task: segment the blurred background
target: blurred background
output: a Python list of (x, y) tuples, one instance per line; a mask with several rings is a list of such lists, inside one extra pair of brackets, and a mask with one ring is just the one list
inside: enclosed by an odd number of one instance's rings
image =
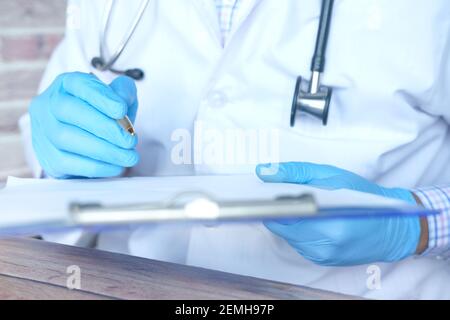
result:
[(66, 0), (0, 0), (0, 183), (6, 179), (8, 175), (26, 177), (31, 175), (25, 163), (20, 135), (17, 122), (21, 115), (26, 113), (30, 100), (36, 94), (40, 79), (51, 53), (62, 37), (64, 30), (65, 20)]

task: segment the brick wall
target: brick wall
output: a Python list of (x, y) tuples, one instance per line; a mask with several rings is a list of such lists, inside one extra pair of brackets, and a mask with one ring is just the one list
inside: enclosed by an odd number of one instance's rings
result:
[(52, 51), (61, 38), (64, 28), (65, 20), (66, 0), (0, 0), (0, 182), (9, 175), (26, 176), (30, 174), (25, 164), (17, 122), (20, 116), (26, 112), (31, 98), (35, 95), (43, 70)]

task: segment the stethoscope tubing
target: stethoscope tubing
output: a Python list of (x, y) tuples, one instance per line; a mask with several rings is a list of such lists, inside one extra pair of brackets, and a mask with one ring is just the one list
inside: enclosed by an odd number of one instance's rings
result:
[(106, 9), (100, 33), (100, 49), (100, 56), (106, 63), (102, 66), (102, 71), (112, 69), (112, 67), (120, 57), (134, 34), (143, 17), (144, 14), (151, 0), (142, 0), (138, 13), (133, 21), (132, 25), (128, 32), (124, 36), (121, 42), (116, 50), (112, 55), (107, 61), (105, 59), (108, 53), (106, 50), (107, 46), (106, 41), (107, 35), (108, 35), (111, 23), (111, 19), (114, 7), (115, 0), (109, 0)]
[[(297, 82), (291, 110), (290, 124), (294, 127), (297, 110), (322, 120), (324, 126), (327, 124), (328, 114), (332, 93), (332, 88), (320, 85), (320, 77), (325, 68), (325, 59), (333, 11), (334, 0), (322, 0), (319, 26), (315, 45), (315, 49), (311, 64), (311, 79), (308, 92), (301, 90), (303, 78), (299, 77)], [(151, 0), (142, 0), (138, 12), (133, 21), (130, 29), (124, 36), (118, 47), (108, 60), (104, 59), (110, 54), (107, 51), (107, 35), (109, 34), (114, 7), (115, 0), (108, 0), (99, 36), (99, 45), (100, 57), (93, 58), (91, 64), (97, 69), (101, 71), (108, 70), (117, 74), (124, 74), (129, 76), (136, 80), (142, 80), (144, 77), (144, 71), (140, 69), (131, 69), (122, 71), (112, 68), (120, 57), (137, 29)]]

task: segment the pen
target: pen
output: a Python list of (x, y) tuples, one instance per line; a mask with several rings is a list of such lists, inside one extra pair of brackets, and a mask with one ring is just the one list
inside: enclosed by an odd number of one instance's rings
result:
[[(121, 119), (115, 121), (117, 121), (117, 122), (122, 128), (133, 136), (136, 134), (134, 127), (127, 115), (125, 115), (125, 117)], [(92, 72), (90, 72), (90, 75), (97, 76)]]
[(118, 123), (122, 128), (133, 136), (136, 134), (135, 130), (132, 123), (128, 117), (129, 116), (125, 116), (124, 118), (117, 120)]

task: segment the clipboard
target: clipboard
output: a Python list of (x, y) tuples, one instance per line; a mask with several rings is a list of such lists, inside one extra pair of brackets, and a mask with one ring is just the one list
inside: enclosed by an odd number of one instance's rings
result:
[(83, 228), (93, 230), (107, 230), (146, 224), (161, 223), (204, 223), (208, 224), (225, 223), (258, 223), (268, 220), (287, 220), (380, 217), (389, 216), (425, 216), (440, 213), (396, 200), (349, 190), (328, 191), (299, 185), (261, 183), (255, 176), (198, 176), (131, 178), (87, 180), (56, 180), (10, 179), (7, 188), (0, 192), (0, 236), (64, 231), (68, 229)]
[(128, 224), (141, 224), (162, 222), (166, 223), (177, 222), (205, 223), (212, 222), (234, 222), (278, 220), (318, 219), (377, 217), (396, 216), (406, 215), (411, 216), (425, 216), (437, 214), (437, 212), (413, 206), (397, 207), (362, 207), (320, 208), (314, 196), (307, 193), (296, 196), (282, 196), (271, 200), (217, 201), (211, 196), (201, 192), (187, 192), (176, 195), (171, 201), (163, 202), (146, 203), (110, 206), (97, 203), (83, 203), (75, 202), (70, 204), (70, 212), (71, 218), (75, 225), (89, 226), (102, 225), (102, 226)]
[(70, 212), (73, 222), (78, 225), (100, 225), (135, 224), (162, 222), (192, 222), (231, 221), (260, 220), (282, 218), (312, 217), (318, 213), (318, 206), (312, 194), (302, 194), (298, 196), (282, 197), (272, 200), (255, 200), (217, 201), (205, 193), (197, 192), (188, 192), (177, 195), (167, 202), (158, 202), (126, 205), (104, 206), (98, 203), (70, 203)]

